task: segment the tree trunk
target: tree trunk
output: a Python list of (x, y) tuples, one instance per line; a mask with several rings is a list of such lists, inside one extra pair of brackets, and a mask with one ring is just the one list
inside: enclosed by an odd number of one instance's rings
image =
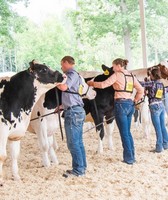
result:
[[(129, 69), (133, 67), (132, 60), (131, 44), (131, 37), (129, 28), (127, 22), (126, 25), (124, 21), (123, 23), (123, 35), (124, 43), (125, 51), (125, 55), (126, 59), (130, 60), (129, 61), (128, 68)], [(122, 11), (123, 15), (126, 15), (127, 11), (127, 8), (125, 0), (121, 0), (121, 13)]]
[(4, 48), (2, 51), (2, 72), (5, 72), (5, 65), (4, 52)]
[(158, 51), (156, 46), (155, 49), (155, 64), (158, 64), (159, 62), (158, 55)]
[(14, 52), (14, 65), (15, 67), (14, 72), (18, 72), (17, 65), (18, 67), (17, 58), (17, 51), (15, 47)]
[(11, 55), (12, 57), (11, 52), (11, 50), (8, 50), (9, 62), (10, 67), (9, 68), (11, 72), (12, 70), (12, 62)]

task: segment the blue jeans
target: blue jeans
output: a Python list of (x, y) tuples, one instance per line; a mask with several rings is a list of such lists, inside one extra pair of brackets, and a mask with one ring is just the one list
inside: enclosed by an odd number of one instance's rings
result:
[(168, 134), (165, 123), (165, 108), (162, 102), (161, 103), (155, 104), (149, 106), (151, 114), (152, 122), (155, 129), (157, 141), (156, 142), (156, 152), (160, 152), (164, 149), (168, 149)]
[(168, 116), (168, 93), (165, 93), (165, 97), (164, 95), (165, 101), (164, 99), (165, 109)]
[(134, 143), (131, 132), (130, 132), (132, 116), (134, 112), (134, 105), (132, 100), (118, 100), (120, 101), (115, 101), (115, 117), (117, 125), (119, 129), (122, 142), (123, 150), (123, 161), (129, 164), (131, 164), (135, 162), (135, 154)]
[(80, 106), (76, 106), (78, 107), (73, 107), (65, 111), (64, 114), (65, 122), (64, 120), (66, 135), (67, 141), (67, 145), (72, 157), (72, 168), (74, 172), (80, 175), (84, 174), (87, 167), (86, 161), (86, 157), (85, 150), (83, 142), (83, 125), (85, 118), (85, 113), (84, 109)]

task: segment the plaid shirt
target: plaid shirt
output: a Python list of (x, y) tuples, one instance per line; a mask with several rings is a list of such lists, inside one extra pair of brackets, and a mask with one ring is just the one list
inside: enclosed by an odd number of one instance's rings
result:
[[(163, 89), (164, 86), (163, 85), (160, 81), (148, 81), (146, 82), (140, 82), (140, 84), (144, 87), (146, 87), (144, 88), (148, 91), (148, 95), (147, 93), (149, 100), (149, 104), (155, 102), (161, 102), (162, 100), (163, 99), (159, 99), (155, 97), (156, 93), (158, 89)], [(164, 88), (164, 93), (167, 92), (168, 92), (168, 87), (166, 88)], [(159, 84), (159, 88), (158, 86)]]

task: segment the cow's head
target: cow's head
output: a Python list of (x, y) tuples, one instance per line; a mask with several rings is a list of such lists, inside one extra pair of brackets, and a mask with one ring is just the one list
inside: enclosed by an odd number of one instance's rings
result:
[(31, 75), (35, 77), (36, 80), (43, 84), (49, 84), (49, 83), (53, 84), (58, 82), (62, 82), (63, 80), (62, 74), (58, 71), (54, 71), (52, 70), (44, 64), (40, 64), (36, 61), (34, 60), (29, 63), (30, 66), (28, 70)]
[(167, 68), (168, 68), (168, 59), (163, 61), (161, 63), (159, 63)]
[(102, 67), (103, 72), (104, 70), (104, 75), (107, 76), (111, 76), (114, 72), (112, 67), (110, 68), (103, 64)]

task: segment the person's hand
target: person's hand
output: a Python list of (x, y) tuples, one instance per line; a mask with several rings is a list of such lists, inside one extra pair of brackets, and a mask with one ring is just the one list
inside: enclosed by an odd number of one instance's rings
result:
[(94, 86), (94, 81), (89, 81), (86, 83), (90, 86)]
[(56, 86), (58, 86), (66, 83), (67, 79), (67, 78), (66, 74), (63, 74), (62, 77), (63, 77), (63, 81), (61, 82), (56, 83)]
[(56, 106), (55, 113), (58, 113), (59, 110), (60, 112), (64, 110), (63, 107), (63, 105), (59, 105), (61, 106), (57, 107)]

